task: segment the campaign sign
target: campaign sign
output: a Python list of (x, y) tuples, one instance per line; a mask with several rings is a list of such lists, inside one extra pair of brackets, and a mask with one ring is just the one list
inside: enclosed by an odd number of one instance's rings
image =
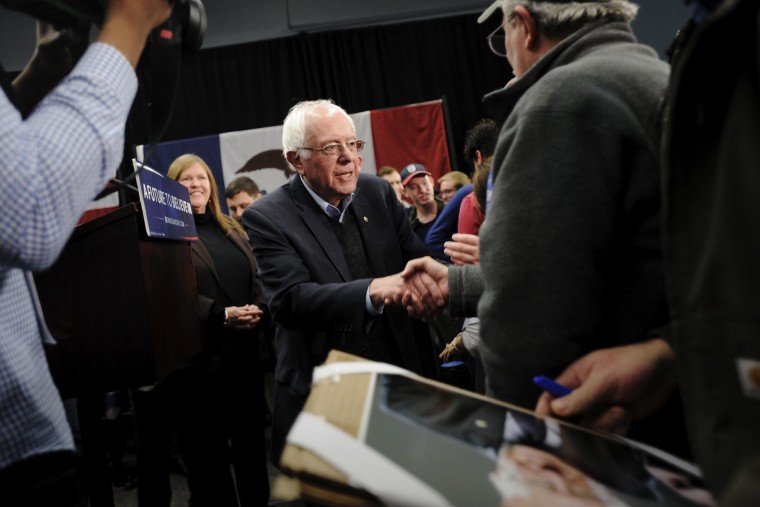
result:
[(145, 225), (148, 236), (167, 239), (186, 240), (197, 240), (198, 238), (189, 198), (188, 189), (173, 179), (167, 178), (149, 167), (133, 159), (133, 165), (137, 173), (136, 177)]

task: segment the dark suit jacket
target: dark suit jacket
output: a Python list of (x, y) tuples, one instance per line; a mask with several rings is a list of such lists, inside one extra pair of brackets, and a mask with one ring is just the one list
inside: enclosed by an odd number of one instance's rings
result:
[(261, 403), (256, 405), (257, 410), (263, 403), (263, 369), (260, 363), (262, 349), (265, 345), (266, 331), (271, 325), (271, 317), (266, 305), (255, 258), (247, 241), (238, 233), (229, 233), (228, 237), (234, 245), (244, 253), (250, 264), (250, 294), (247, 302), (258, 306), (264, 313), (259, 323), (253, 330), (235, 331), (223, 327), (225, 305), (229, 304), (222, 288), (216, 267), (208, 250), (200, 240), (191, 243), (193, 263), (195, 273), (204, 345), (179, 372), (180, 376), (176, 381), (184, 386), (206, 383), (202, 388), (210, 388), (213, 384), (220, 391), (225, 391), (224, 396), (239, 389), (243, 390), (251, 403), (261, 395)]
[(265, 402), (263, 369), (260, 365), (260, 356), (265, 337), (265, 332), (271, 321), (266, 305), (255, 258), (247, 241), (242, 235), (231, 231), (227, 236), (233, 245), (244, 253), (249, 263), (250, 291), (246, 303), (257, 305), (265, 313), (254, 330), (236, 331), (223, 327), (224, 307), (229, 304), (222, 288), (216, 266), (208, 250), (200, 240), (191, 243), (205, 346), (190, 362), (181, 385), (171, 395), (182, 402), (179, 412), (182, 435), (191, 441), (182, 443), (197, 459), (190, 473), (195, 481), (212, 488), (209, 477), (216, 477), (215, 471), (230, 469), (227, 460), (220, 461), (215, 445), (225, 445), (229, 437), (233, 447), (232, 460), (237, 481), (237, 492), (243, 505), (265, 505), (269, 495), (266, 467), (266, 447), (264, 435), (264, 412)]
[[(299, 176), (248, 207), (243, 214), (243, 221), (260, 267), (263, 286), (276, 327), (277, 363), (274, 376), (277, 382), (273, 434), (275, 456), (287, 433), (309, 392), (313, 367), (323, 362), (329, 349), (365, 332), (368, 316), (365, 307), (365, 297), (371, 278), (352, 280), (344, 255), (324, 211), (319, 208)], [(355, 215), (368, 255), (368, 262), (377, 278), (400, 272), (408, 260), (427, 255), (427, 248), (411, 230), (401, 205), (387, 182), (373, 175), (361, 174), (353, 201), (347, 212)], [(410, 318), (403, 309), (386, 307), (384, 312), (387, 316), (405, 367), (414, 371), (420, 371), (420, 359), (414, 339)], [(290, 391), (286, 400), (283, 385)]]
[[(210, 254), (200, 240), (191, 243), (193, 262), (199, 299), (199, 308), (202, 321), (207, 322), (212, 316), (213, 302), (218, 302), (223, 308), (225, 299), (216, 268)], [(258, 267), (250, 246), (241, 236), (235, 233), (231, 233), (227, 236), (235, 246), (243, 252), (249, 261), (252, 276), (251, 291), (249, 302), (258, 306), (265, 310), (265, 300), (258, 271)]]
[[(258, 363), (260, 348), (266, 328), (271, 325), (271, 317), (267, 309), (256, 262), (249, 245), (242, 236), (233, 233), (228, 236), (237, 248), (245, 254), (250, 263), (252, 280), (249, 302), (255, 304), (265, 312), (259, 325), (253, 331), (233, 332), (223, 327), (225, 301), (226, 300), (213, 259), (207, 249), (200, 240), (191, 242), (192, 261), (196, 280), (203, 345), (195, 354), (160, 383), (162, 389), (172, 398), (183, 396), (192, 396), (196, 388), (188, 388), (218, 377), (221, 370), (228, 369), (225, 362), (231, 354), (244, 356), (248, 362), (246, 371), (250, 370), (250, 361), (256, 359), (254, 365)], [(240, 338), (233, 341), (228, 338)], [(191, 397), (187, 402), (193, 402)]]

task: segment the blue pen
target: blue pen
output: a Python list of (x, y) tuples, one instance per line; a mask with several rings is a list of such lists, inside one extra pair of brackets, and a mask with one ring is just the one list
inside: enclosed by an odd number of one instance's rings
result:
[(552, 395), (556, 397), (562, 397), (567, 395), (571, 393), (572, 389), (553, 380), (545, 376), (535, 376), (532, 381), (544, 390), (548, 392)]

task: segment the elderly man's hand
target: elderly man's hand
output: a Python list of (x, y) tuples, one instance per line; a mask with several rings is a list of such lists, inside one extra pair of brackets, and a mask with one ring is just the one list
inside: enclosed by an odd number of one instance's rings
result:
[[(399, 274), (384, 277), (372, 279), (369, 288), (369, 295), (372, 303), (376, 308), (380, 307), (383, 303), (388, 304), (399, 304), (408, 288)], [(416, 294), (409, 296), (416, 297)]]
[(432, 318), (446, 306), (448, 295), (448, 268), (430, 257), (411, 260), (400, 275), (404, 282), (405, 290), (401, 298), (393, 302), (405, 306), (410, 315), (427, 318)]

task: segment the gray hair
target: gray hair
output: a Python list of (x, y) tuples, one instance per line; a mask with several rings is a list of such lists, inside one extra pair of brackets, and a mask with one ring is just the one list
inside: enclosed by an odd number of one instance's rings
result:
[(307, 120), (311, 117), (319, 115), (323, 111), (327, 113), (338, 112), (346, 117), (355, 132), (355, 126), (353, 120), (349, 114), (342, 108), (329, 99), (319, 99), (321, 100), (305, 101), (299, 102), (290, 109), (284, 121), (282, 136), (283, 156), (287, 161), (287, 153), (296, 151), (300, 151), (299, 155), (303, 158), (308, 158), (312, 155), (310, 150), (298, 150), (303, 147), (309, 134)]
[(548, 36), (552, 36), (557, 34), (566, 35), (587, 23), (600, 19), (630, 22), (635, 18), (639, 7), (628, 0), (606, 0), (558, 2), (535, 0), (503, 0), (502, 10), (505, 15), (511, 14), (517, 5), (521, 5), (530, 11), (540, 28), (541, 32)]

